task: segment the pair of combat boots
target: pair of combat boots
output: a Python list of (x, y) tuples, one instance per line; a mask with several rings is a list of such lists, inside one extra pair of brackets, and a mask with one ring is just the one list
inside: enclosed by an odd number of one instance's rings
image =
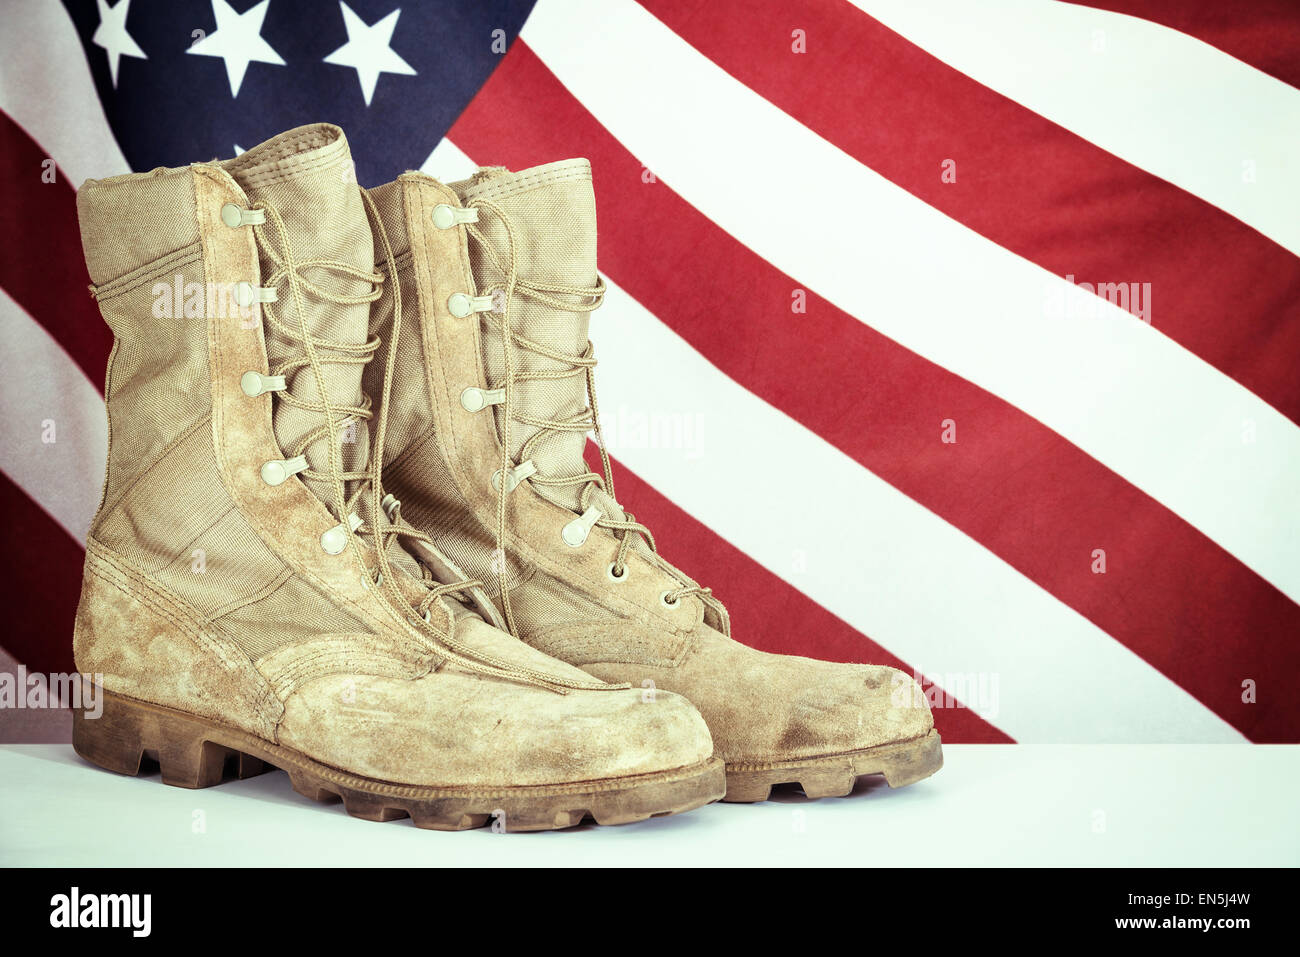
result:
[(275, 766), (288, 772), (295, 790), (319, 800), (340, 796), (349, 814), (378, 821), (408, 816), (420, 827), (527, 830), (634, 821), (723, 800), (762, 801), (775, 783), (797, 782), (809, 797), (848, 794), (859, 774), (882, 773), (893, 787), (923, 778), (941, 766), (940, 742), (924, 699), (911, 679), (890, 669), (765, 654), (733, 641), (723, 604), (659, 555), (654, 537), (616, 502), (608, 457), (599, 476), (584, 461), (587, 432), (598, 431), (588, 318), (604, 294), (596, 269), (595, 205), (588, 162), (574, 159), (517, 173), (488, 169), (449, 185), (415, 172), (369, 192), (357, 186), (344, 133), (324, 123), (284, 133), (234, 159), (86, 182), (77, 201), (91, 288), (116, 339), (106, 381), (111, 443), (103, 494), (90, 532), (74, 641), (78, 671), (101, 685), (102, 715), (74, 715), (74, 746), (88, 761), (127, 775), (156, 760), (165, 783), (199, 788)]

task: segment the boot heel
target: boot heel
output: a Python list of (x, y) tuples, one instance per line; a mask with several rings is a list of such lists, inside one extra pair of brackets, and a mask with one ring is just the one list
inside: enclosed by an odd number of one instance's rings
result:
[(247, 778), (261, 773), (268, 768), (261, 760), (210, 740), (214, 729), (200, 720), (101, 690), (102, 714), (92, 718), (79, 708), (73, 714), (73, 743), (75, 751), (87, 761), (114, 772), (136, 776), (145, 768), (145, 758), (159, 766), (163, 783), (184, 788), (202, 788), (219, 784), (228, 777)]

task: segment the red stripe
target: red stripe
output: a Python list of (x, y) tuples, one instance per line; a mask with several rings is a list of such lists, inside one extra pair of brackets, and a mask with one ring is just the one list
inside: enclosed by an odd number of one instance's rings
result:
[[(807, 315), (790, 316), (790, 293), (799, 283), (774, 269), (690, 207), (662, 183), (643, 185), (640, 164), (574, 100), (522, 42), (514, 48), (450, 133), (457, 145), (483, 162), (501, 163), (517, 169), (579, 153), (594, 161), (603, 270), (725, 373), (987, 547), (1137, 653), (1248, 736), (1261, 741), (1300, 741), (1300, 704), (1284, 694), (1251, 706), (1240, 701), (1240, 676), (1300, 673), (1300, 608), (1192, 527), (1023, 412), (894, 343), (810, 293)], [(959, 442), (952, 446), (939, 442), (940, 422), (950, 416), (959, 422)], [(1108, 574), (1091, 574), (1091, 553), (1097, 547), (1108, 551)], [(769, 643), (761, 618), (743, 640)], [(668, 558), (684, 554), (671, 541), (665, 543)], [(727, 305), (725, 321), (715, 309), (720, 297)], [(829, 384), (835, 388), (835, 402), (824, 400)], [(699, 289), (718, 289), (714, 296), (698, 296)], [(816, 494), (814, 486), (790, 494)], [(706, 585), (717, 580), (703, 569)]]
[[(1300, 376), (1295, 376), (1294, 357), (1300, 354), (1300, 259), (1221, 210), (1133, 166), (963, 75), (841, 0), (680, 3), (646, 0), (645, 6), (698, 50), (788, 114), (904, 189), (991, 240), (1059, 275), (1088, 283), (1151, 282), (1154, 326), (1300, 423)], [(791, 53), (790, 31), (772, 24), (793, 24), (808, 32), (808, 53)], [(957, 183), (941, 183), (941, 162), (956, 162)]]
[[(672, 530), (664, 553), (688, 574), (711, 587), (728, 608), (734, 637), (752, 646), (769, 652), (802, 655), (826, 660), (869, 663), (894, 667), (915, 675), (915, 669), (775, 575), (668, 500), (623, 465), (616, 463), (616, 479), (620, 500), (635, 503), (635, 517), (655, 531)], [(1010, 743), (1015, 740), (964, 706), (935, 708), (935, 722), (946, 743)], [(599, 471), (598, 454), (591, 445), (589, 451), (593, 466)]]
[(0, 509), (6, 521), (6, 547), (0, 551), (0, 570), (4, 583), (5, 630), (0, 633), (0, 643), (13, 657), (35, 671), (69, 673), (73, 670), (72, 640), (74, 616), (79, 598), (84, 556), (81, 546), (6, 475), (0, 472)]
[(0, 111), (0, 186), (4, 195), (0, 207), (0, 286), (60, 344), (102, 393), (112, 336), (88, 292), (88, 277), (83, 256), (75, 204), (75, 191), (61, 169), (54, 169), (55, 182), (42, 181), (48, 157), (31, 137), (8, 116)]
[(1294, 0), (1239, 0), (1226, 4), (1216, 0), (1091, 0), (1077, 4), (1128, 15), (1163, 25), (1196, 38), (1292, 86), (1300, 87), (1300, 5)]

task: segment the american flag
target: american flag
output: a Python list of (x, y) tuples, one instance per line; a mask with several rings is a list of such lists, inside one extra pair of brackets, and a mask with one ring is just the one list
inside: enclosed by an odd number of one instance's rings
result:
[[(622, 501), (656, 532), (665, 555), (718, 594), (731, 610), (735, 637), (767, 650), (891, 664), (921, 676), (946, 742), (1300, 741), (1300, 156), (1300, 6), (1291, 0), (1097, 0), (1086, 5), (1038, 0), (565, 0), (417, 3), (388, 0), (5, 0), (0, 31), (0, 463), (4, 524), (2, 668), (68, 672), (86, 531), (98, 501), (107, 441), (102, 389), (111, 336), (88, 295), (73, 198), (82, 179), (228, 156), (298, 124), (329, 120), (347, 130), (362, 185), (375, 186), (412, 167), (451, 181), (484, 164), (523, 167), (579, 155), (594, 163), (602, 273), (611, 291), (593, 321), (603, 410)], [(0, 710), (0, 735), (18, 736), (16, 717)]]

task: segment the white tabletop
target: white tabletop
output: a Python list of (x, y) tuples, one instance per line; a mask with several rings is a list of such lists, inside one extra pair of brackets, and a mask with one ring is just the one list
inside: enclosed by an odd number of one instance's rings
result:
[(758, 805), (713, 805), (691, 813), (622, 827), (584, 826), (576, 830), (535, 834), (449, 833), (417, 830), (407, 821), (379, 824), (349, 818), (339, 805), (321, 805), (295, 794), (281, 771), (196, 792), (162, 785), (157, 776), (131, 779), (88, 767), (65, 745), (7, 745), (0, 748), (0, 865), (476, 865), (587, 864), (645, 866), (686, 864), (793, 865), (1300, 865), (1300, 836), (1295, 795), (1300, 789), (1300, 747), (1233, 745), (946, 745), (946, 767), (929, 780), (894, 792), (877, 779), (863, 779), (850, 797), (809, 802), (793, 791)]

